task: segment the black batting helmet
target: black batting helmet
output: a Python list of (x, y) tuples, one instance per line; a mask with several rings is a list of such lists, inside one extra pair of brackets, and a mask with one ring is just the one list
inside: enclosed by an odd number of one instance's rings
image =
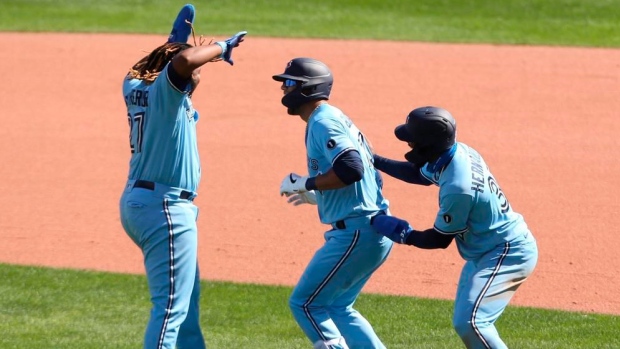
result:
[(451, 148), (456, 143), (456, 122), (452, 115), (446, 110), (438, 107), (427, 106), (413, 109), (407, 117), (406, 123), (397, 127), (394, 132), (397, 138), (402, 141), (414, 143), (414, 149), (406, 154), (405, 158), (409, 161), (417, 165), (421, 166), (430, 161), (434, 160), (445, 151)]
[(329, 99), (333, 82), (333, 76), (329, 68), (323, 62), (310, 58), (301, 57), (294, 59), (287, 63), (284, 73), (272, 76), (274, 80), (282, 82), (288, 80), (292, 80), (296, 82), (296, 88), (287, 94), (282, 99), (282, 104), (288, 108), (289, 114), (292, 114), (297, 108), (306, 103), (315, 100), (325, 100)]

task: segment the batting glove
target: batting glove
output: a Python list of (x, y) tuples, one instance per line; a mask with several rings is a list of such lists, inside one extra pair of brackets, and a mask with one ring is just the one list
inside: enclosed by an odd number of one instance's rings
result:
[(304, 204), (317, 205), (316, 196), (315, 192), (311, 190), (306, 192), (294, 194), (286, 194), (289, 198), (286, 202), (291, 203), (295, 206), (298, 206)]
[(408, 237), (412, 233), (413, 229), (407, 221), (398, 218), (393, 216), (383, 215), (379, 215), (371, 218), (371, 225), (381, 234), (385, 236), (396, 243), (405, 244)]
[(280, 188), (280, 194), (281, 196), (285, 194), (289, 195), (292, 194), (307, 192), (306, 183), (309, 177), (307, 176), (301, 176), (294, 173), (291, 173), (285, 177), (282, 182)]
[(229, 38), (224, 41), (220, 41), (215, 43), (222, 48), (222, 53), (219, 57), (231, 65), (235, 64), (232, 59), (232, 54), (233, 48), (238, 47), (240, 43), (244, 41), (244, 37), (247, 33), (247, 31), (242, 31)]

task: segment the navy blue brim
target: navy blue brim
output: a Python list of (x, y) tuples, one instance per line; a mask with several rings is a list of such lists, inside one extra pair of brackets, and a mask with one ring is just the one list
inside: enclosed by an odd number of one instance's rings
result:
[(307, 79), (301, 78), (299, 77), (286, 74), (279, 74), (277, 75), (273, 75), (272, 78), (276, 81), (282, 82), (286, 80), (292, 80), (306, 82), (309, 80)]
[(412, 137), (411, 133), (407, 130), (406, 123), (395, 128), (394, 133), (396, 137), (400, 140), (404, 142), (410, 142), (412, 141)]

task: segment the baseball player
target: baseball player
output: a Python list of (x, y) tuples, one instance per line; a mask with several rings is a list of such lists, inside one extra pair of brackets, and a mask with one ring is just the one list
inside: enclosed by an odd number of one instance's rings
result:
[(494, 324), (506, 307), (517, 289), (534, 270), (538, 256), (537, 244), (522, 216), (515, 212), (480, 154), (465, 144), (456, 142), (456, 123), (452, 115), (445, 109), (429, 106), (415, 109), (408, 115), (406, 123), (395, 128), (396, 137), (409, 145), (412, 150), (405, 154), (406, 162), (394, 161), (375, 154), (375, 167), (388, 175), (413, 184), (439, 186), (439, 209), (433, 227), (425, 230), (415, 230), (404, 220), (388, 215), (374, 217), (372, 224), (381, 233), (398, 243), (410, 245), (425, 249), (447, 248), (455, 240), (460, 254), (466, 262), (462, 270), (458, 285), (453, 318), (453, 326), (467, 348), (507, 348), (499, 336)]
[(294, 318), (316, 349), (369, 348), (385, 348), (369, 323), (353, 306), (363, 287), (374, 271), (384, 263), (393, 245), (392, 241), (377, 233), (370, 223), (371, 216), (388, 211), (388, 202), (382, 195), (380, 176), (372, 164), (372, 153), (365, 136), (342, 111), (328, 103), (333, 82), (332, 72), (323, 62), (309, 58), (295, 58), (288, 63), (283, 74), (274, 75), (273, 79), (280, 82), (284, 95), (282, 102), (290, 115), (298, 115), (307, 123), (305, 138), (307, 152), (308, 176), (303, 176), (293, 173), (287, 174), (281, 184), (280, 194), (289, 197), (288, 202), (295, 205), (306, 204), (316, 204), (321, 222), (331, 227), (324, 235), (325, 242), (310, 261), (288, 301)]
[(186, 43), (194, 16), (193, 5), (182, 8), (167, 43), (156, 48), (132, 67), (123, 81), (123, 92), (129, 122), (131, 155), (128, 179), (120, 201), (120, 219), (125, 232), (142, 251), (152, 306), (144, 340), (144, 349), (198, 349), (206, 348), (199, 321), (199, 304), (200, 288), (197, 258), (197, 220), (198, 209), (193, 203), (201, 176), (201, 168), (196, 139), (196, 124), (199, 114), (193, 107), (191, 97), (199, 82), (201, 66), (209, 62), (222, 60), (232, 65), (232, 52), (243, 40), (246, 32), (241, 32), (226, 40), (203, 46), (192, 46)]

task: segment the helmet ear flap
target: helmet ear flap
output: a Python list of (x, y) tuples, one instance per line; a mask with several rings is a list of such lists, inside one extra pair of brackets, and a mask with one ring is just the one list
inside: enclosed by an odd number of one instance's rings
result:
[(314, 92), (316, 90), (316, 86), (308, 86), (304, 87), (303, 85), (299, 87), (300, 89), (300, 93), (304, 96), (311, 96)]

